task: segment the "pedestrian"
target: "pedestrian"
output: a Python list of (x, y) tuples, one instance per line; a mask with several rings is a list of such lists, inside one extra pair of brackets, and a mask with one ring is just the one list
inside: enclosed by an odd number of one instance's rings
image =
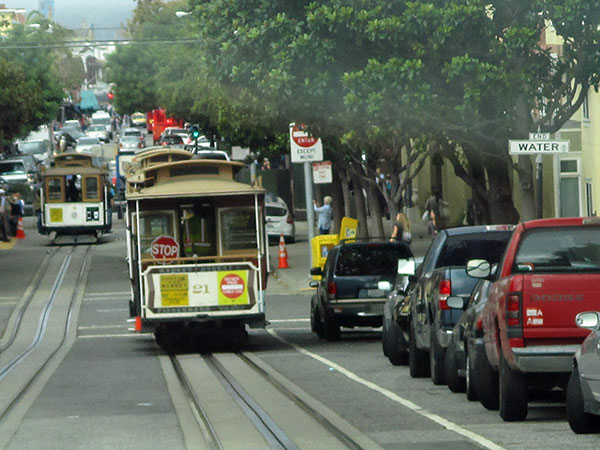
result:
[(6, 242), (10, 242), (10, 223), (9, 219), (10, 215), (10, 204), (6, 196), (6, 192), (4, 189), (0, 189), (0, 237), (2, 241)]
[(438, 227), (437, 220), (439, 212), (439, 195), (436, 189), (428, 199), (425, 205), (425, 211), (423, 215), (423, 220), (427, 220), (427, 227), (429, 236), (432, 237), (436, 235)]
[(12, 193), (10, 200), (10, 220), (9, 218), (11, 233), (13, 236), (17, 236), (17, 230), (19, 219), (23, 217), (23, 206), (21, 203), (21, 198), (20, 193)]
[(332, 222), (332, 216), (333, 212), (331, 207), (332, 199), (329, 195), (323, 198), (323, 206), (319, 207), (315, 199), (314, 204), (314, 211), (318, 213), (318, 222), (319, 232), (321, 235), (330, 233)]
[(412, 240), (412, 235), (411, 226), (410, 222), (407, 217), (403, 212), (397, 212), (396, 219), (390, 241), (397, 241), (404, 242), (410, 244)]
[(112, 213), (114, 206), (115, 201), (114, 200), (115, 195), (115, 191), (112, 185), (106, 180), (105, 183), (108, 198), (107, 199), (107, 220), (106, 233), (112, 233)]

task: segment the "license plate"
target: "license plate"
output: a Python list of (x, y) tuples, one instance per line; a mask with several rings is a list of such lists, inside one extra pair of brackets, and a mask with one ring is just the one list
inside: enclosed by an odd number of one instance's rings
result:
[(372, 298), (381, 297), (382, 297), (384, 293), (382, 290), (378, 289), (368, 289), (367, 292), (367, 296)]

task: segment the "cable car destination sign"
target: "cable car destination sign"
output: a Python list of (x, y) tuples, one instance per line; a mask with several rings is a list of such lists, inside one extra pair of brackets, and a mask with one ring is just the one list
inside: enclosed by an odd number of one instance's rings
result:
[(509, 140), (509, 153), (512, 155), (535, 154), (548, 154), (565, 153), (569, 152), (569, 140), (550, 140), (550, 137), (549, 133), (530, 133), (530, 140)]
[(302, 124), (290, 124), (291, 163), (298, 163), (318, 161), (323, 161), (323, 156), (322, 143), (320, 138), (316, 138), (308, 133), (305, 126)]

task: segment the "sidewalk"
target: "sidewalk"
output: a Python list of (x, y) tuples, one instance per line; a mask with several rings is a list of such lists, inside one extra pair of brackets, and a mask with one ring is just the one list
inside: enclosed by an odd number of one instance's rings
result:
[[(273, 295), (280, 295), (304, 293), (309, 294), (314, 290), (309, 287), (309, 282), (312, 278), (309, 273), (311, 266), (308, 237), (308, 225), (306, 221), (296, 221), (296, 244), (286, 244), (289, 268), (283, 269), (278, 269), (278, 245), (270, 245), (269, 250), (269, 257), (271, 264), (271, 273), (269, 277), (267, 292)], [(426, 223), (419, 220), (413, 223), (413, 235), (411, 248), (416, 258), (422, 258), (428, 249), (432, 239), (428, 236)], [(392, 221), (384, 219), (384, 229), (388, 237), (392, 232)]]

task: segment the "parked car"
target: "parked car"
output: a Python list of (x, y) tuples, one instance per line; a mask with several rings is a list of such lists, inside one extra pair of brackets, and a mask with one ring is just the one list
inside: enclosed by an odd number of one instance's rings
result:
[[(486, 279), (481, 279), (476, 283), (465, 309), (459, 320), (452, 330), (452, 336), (445, 355), (445, 380), (450, 390), (454, 392), (466, 392), (468, 401), (478, 400), (476, 385), (473, 378), (473, 367), (474, 356), (478, 347), (483, 347), (483, 329), (481, 317), (481, 312), (487, 300), (491, 281)], [(447, 302), (449, 307), (461, 310), (464, 308), (464, 299), (460, 297), (448, 297)]]
[(84, 136), (78, 139), (75, 147), (75, 151), (82, 153), (99, 154), (102, 143), (99, 138), (95, 137)]
[(333, 247), (329, 252), (323, 269), (314, 266), (310, 271), (311, 275), (321, 276), (321, 280), (310, 282), (311, 287), (316, 287), (316, 291), (311, 300), (311, 329), (320, 337), (333, 341), (340, 337), (340, 327), (352, 327), (359, 326), (380, 327), (383, 319), (383, 305), (389, 290), (380, 288), (379, 282), (386, 281), (391, 285), (396, 280), (399, 260), (413, 260), (413, 255), (409, 246), (401, 242), (354, 241), (343, 242)]
[(0, 159), (0, 177), (6, 185), (8, 193), (19, 192), (25, 204), (25, 214), (32, 214), (33, 194), (33, 186), (39, 179), (40, 174), (34, 156), (27, 154), (16, 156), (11, 156), (4, 159)]
[(145, 146), (145, 137), (139, 128), (123, 128), (121, 131), (120, 136), (120, 140), (124, 137), (134, 136), (138, 138), (139, 141), (144, 143)]
[(110, 142), (110, 137), (109, 133), (104, 125), (98, 124), (93, 124), (88, 127), (86, 131), (86, 135), (90, 137), (95, 137), (106, 143)]
[[(229, 162), (230, 158), (229, 154), (224, 151), (218, 150), (212, 150), (202, 149), (204, 150), (199, 150), (194, 153), (194, 159), (210, 159), (225, 160)], [(184, 148), (189, 150), (189, 147), (184, 147)]]
[(463, 310), (454, 310), (447, 305), (447, 297), (458, 296), (464, 299), (469, 298), (477, 280), (467, 275), (465, 268), (468, 260), (474, 255), (484, 256), (495, 262), (500, 260), (514, 228), (511, 224), (451, 228), (440, 231), (434, 240), (425, 256), (422, 264), (418, 267), (415, 281), (409, 287), (409, 296), (394, 299), (397, 302), (387, 307), (395, 328), (388, 330), (399, 338), (390, 342), (397, 346), (394, 351), (408, 355), (409, 372), (412, 377), (421, 377), (430, 376), (435, 384), (442, 384), (444, 380), (444, 363), (445, 353), (452, 334), (452, 329), (460, 318)]
[(266, 228), (269, 239), (275, 239), (279, 240), (282, 234), (286, 243), (291, 243), (295, 242), (295, 223), (286, 203), (281, 198), (277, 197), (275, 201), (269, 201), (267, 200), (265, 204)]
[(600, 386), (600, 313), (596, 311), (580, 312), (576, 317), (575, 322), (577, 326), (591, 331), (577, 351), (573, 360), (573, 370), (568, 381), (566, 402), (567, 416), (570, 428), (576, 433), (596, 433), (600, 432)]
[(138, 112), (136, 112), (131, 115), (131, 122), (132, 126), (138, 127), (142, 128), (146, 126), (146, 118), (145, 114)]
[[(600, 253), (597, 248), (600, 237), (600, 219), (596, 217), (584, 218), (562, 218), (533, 220), (519, 224), (515, 230), (498, 271), (498, 278), (492, 284), (487, 302), (482, 311), (485, 357), (477, 358), (475, 369), (478, 387), (482, 387), (480, 394), (488, 397), (490, 406), (498, 406), (502, 418), (506, 421), (524, 420), (528, 413), (528, 392), (532, 389), (539, 391), (549, 391), (555, 388), (565, 389), (572, 370), (573, 357), (589, 331), (575, 326), (577, 313), (596, 309), (600, 301)], [(490, 264), (485, 260), (468, 261), (473, 275), (482, 278), (489, 278)]]
[(66, 120), (63, 124), (63, 128), (66, 127), (71, 127), (76, 129), (77, 131), (82, 132), (84, 132), (82, 130), (81, 123), (78, 121), (80, 120)]
[(181, 136), (183, 140), (187, 143), (189, 136), (188, 130), (184, 128), (170, 127), (166, 127), (160, 137), (170, 136), (177, 135)]
[(52, 150), (50, 141), (47, 139), (42, 139), (38, 140), (30, 140), (18, 141), (17, 143), (18, 153), (32, 155), (38, 163), (46, 163), (49, 159), (51, 155), (51, 150)]

